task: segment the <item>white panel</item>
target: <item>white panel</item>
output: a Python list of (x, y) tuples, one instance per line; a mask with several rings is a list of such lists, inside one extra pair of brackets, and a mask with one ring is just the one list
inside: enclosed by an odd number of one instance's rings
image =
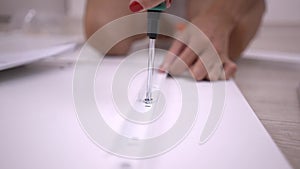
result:
[(68, 8), (67, 6), (68, 11), (67, 12), (68, 16), (72, 17), (73, 18), (83, 18), (84, 13), (85, 9), (85, 6), (86, 0), (67, 0), (67, 2)]
[(17, 12), (29, 10), (31, 9), (35, 9), (37, 12), (42, 13), (47, 13), (64, 14), (65, 12), (65, 1), (63, 0), (0, 0), (0, 14), (13, 14)]
[(300, 12), (299, 7), (300, 9), (300, 0), (266, 0), (267, 6), (267, 12), (265, 16), (265, 23), (268, 24), (300, 24)]

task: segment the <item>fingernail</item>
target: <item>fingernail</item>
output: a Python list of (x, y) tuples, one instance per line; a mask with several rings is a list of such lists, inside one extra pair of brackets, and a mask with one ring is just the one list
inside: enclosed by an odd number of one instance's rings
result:
[(132, 12), (138, 12), (144, 9), (142, 5), (138, 2), (137, 1), (133, 1), (130, 5), (129, 7)]
[(161, 69), (158, 69), (158, 73), (164, 74), (165, 72), (166, 74), (166, 71)]
[(165, 68), (161, 66), (160, 68), (159, 66), (158, 72), (161, 73), (166, 73), (166, 69)]
[(167, 8), (170, 8), (172, 1), (173, 0), (166, 0)]
[(176, 29), (179, 31), (183, 32), (185, 30), (186, 26), (187, 25), (183, 23), (179, 23), (177, 24), (176, 25)]

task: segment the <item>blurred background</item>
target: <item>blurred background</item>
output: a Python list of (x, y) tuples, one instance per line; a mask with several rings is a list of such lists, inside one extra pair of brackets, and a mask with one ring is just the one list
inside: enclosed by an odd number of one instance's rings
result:
[[(0, 31), (10, 31), (20, 29), (27, 31), (45, 31), (59, 33), (59, 32), (70, 33), (75, 33), (71, 31), (81, 32), (81, 25), (80, 25), (83, 14), (85, 3), (85, 1), (71, 0), (13, 0), (0, 0)], [(67, 32), (66, 29), (70, 29)]]
[[(235, 80), (244, 95), (258, 117), (288, 159), (295, 168), (300, 168), (300, 133), (300, 85), (300, 17), (300, 0), (266, 0), (267, 8), (261, 28), (256, 37), (245, 52), (243, 58), (238, 61), (238, 71)], [(7, 41), (14, 43), (24, 39), (24, 35), (19, 33), (27, 33), (32, 35), (39, 34), (46, 34), (51, 36), (42, 36), (47, 38), (45, 43), (47, 46), (52, 37), (53, 44), (83, 40), (83, 19), (86, 0), (0, 0), (0, 58), (4, 56), (8, 46), (14, 50), (20, 52), (20, 45), (15, 45), (15, 49), (8, 45)], [(42, 39), (37, 39), (39, 44), (41, 44)], [(16, 32), (17, 34), (16, 38), (12, 38)], [(53, 34), (60, 35), (64, 35), (54, 37)]]
[[(82, 21), (86, 0), (0, 0), (0, 30), (4, 31), (21, 28), (32, 30), (40, 30), (47, 29), (47, 31), (57, 32), (62, 31), (61, 26), (64, 32), (67, 28), (69, 33), (82, 32)], [(267, 4), (267, 10), (261, 30), (251, 47), (255, 49), (277, 50), (289, 52), (299, 53), (300, 49), (297, 44), (300, 42), (300, 0), (266, 0)], [(75, 26), (71, 24), (77, 24)]]

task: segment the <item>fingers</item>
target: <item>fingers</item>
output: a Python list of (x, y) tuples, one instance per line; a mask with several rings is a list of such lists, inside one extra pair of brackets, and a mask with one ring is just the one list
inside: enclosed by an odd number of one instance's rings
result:
[(183, 73), (188, 67), (192, 66), (195, 61), (197, 58), (198, 57), (190, 48), (186, 47), (185, 48), (181, 54), (179, 56), (173, 63), (169, 70), (172, 75), (179, 75)]
[[(175, 75), (176, 76), (180, 75), (188, 69), (190, 68), (190, 71), (194, 79), (198, 80), (202, 80), (206, 77), (207, 73), (206, 69), (204, 65), (197, 54), (190, 48), (182, 42), (178, 40), (175, 40), (169, 50), (169, 52), (165, 57), (163, 64), (161, 66), (161, 70), (166, 71), (168, 71), (171, 75)], [(212, 61), (214, 61), (210, 58), (206, 59), (206, 60), (210, 60), (209, 62), (205, 62), (206, 65), (210, 67), (213, 65)], [(208, 50), (203, 53), (205, 56), (212, 57), (212, 55), (210, 51), (209, 53)]]
[(191, 72), (194, 79), (198, 81), (201, 80), (206, 79), (211, 81), (222, 80), (228, 80), (233, 77), (234, 77), (237, 70), (237, 65), (233, 62), (229, 60), (228, 62), (224, 63), (224, 64), (223, 68), (216, 64), (211, 68), (208, 67), (204, 65), (202, 61), (199, 58), (196, 63), (191, 67)]
[(198, 57), (196, 63), (191, 66), (191, 72), (195, 80), (197, 80), (197, 81), (205, 79), (213, 81), (220, 80), (221, 75), (222, 71), (222, 62), (219, 58), (219, 55), (215, 52), (212, 50), (210, 50), (208, 49), (201, 53), (201, 56), (196, 56)]
[(237, 65), (233, 62), (230, 60), (229, 60), (225, 63), (224, 64), (224, 68), (226, 79), (227, 80), (234, 76), (237, 70)]
[(171, 6), (172, 0), (166, 0), (166, 4), (167, 8), (170, 8)]
[(146, 10), (154, 7), (158, 5), (163, 2), (166, 2), (167, 8), (169, 8), (171, 4), (171, 1), (173, 0), (130, 0), (130, 3), (129, 7), (132, 12), (138, 12)]
[(191, 67), (191, 73), (194, 79), (198, 81), (201, 80), (202, 80), (206, 77), (207, 73), (206, 69), (204, 65), (200, 59), (198, 59), (196, 63)]
[(170, 66), (174, 61), (176, 59), (176, 55), (177, 57), (181, 52), (184, 49), (185, 45), (179, 41), (175, 40), (172, 45), (170, 49), (169, 48), (169, 52), (165, 57), (163, 63), (160, 67), (161, 70), (164, 71), (168, 71), (168, 70)]
[[(165, 59), (168, 64), (169, 68), (169, 73), (176, 76), (180, 75), (189, 68), (191, 74), (194, 79), (198, 81), (205, 79), (212, 81), (221, 80), (227, 80), (234, 76), (236, 72), (237, 68), (236, 64), (232, 61), (226, 56), (222, 60), (218, 55), (213, 53), (209, 51), (206, 51), (201, 54), (201, 58), (197, 55), (189, 48), (185, 45), (181, 44), (184, 49), (182, 51), (176, 59), (173, 59), (177, 56), (173, 56), (171, 61), (167, 58)], [(179, 48), (175, 49), (179, 43), (177, 41), (175, 46), (174, 44), (171, 49), (176, 52), (180, 52)]]
[(170, 50), (174, 55), (178, 56), (177, 58), (168, 56), (166, 57), (163, 65), (162, 66), (164, 70), (168, 70), (170, 74), (175, 76), (182, 75), (182, 73), (188, 69), (192, 75), (195, 80), (200, 80), (207, 79), (212, 81), (229, 79), (234, 76), (237, 68), (236, 64), (228, 58), (228, 47), (229, 41), (227, 34), (211, 34), (207, 37), (203, 34), (196, 36), (197, 32), (194, 33), (193, 28), (187, 29), (191, 27), (184, 27), (180, 32), (179, 38), (181, 42), (175, 41)]

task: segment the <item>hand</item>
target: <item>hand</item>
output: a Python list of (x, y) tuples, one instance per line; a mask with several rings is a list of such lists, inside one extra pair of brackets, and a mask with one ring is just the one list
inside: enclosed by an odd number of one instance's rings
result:
[[(229, 45), (229, 38), (233, 28), (233, 22), (226, 18), (222, 16), (218, 17), (214, 15), (204, 14), (196, 16), (192, 19), (191, 23), (199, 29), (189, 29), (194, 26), (190, 25), (185, 27), (181, 26), (180, 38), (178, 38), (182, 41), (175, 40), (172, 45), (169, 51), (173, 53), (166, 56), (161, 68), (164, 71), (166, 71), (173, 75), (179, 75), (185, 71), (187, 67), (183, 65), (182, 66), (183, 62), (188, 66), (193, 77), (197, 80), (201, 80), (205, 79), (212, 80), (221, 80), (228, 79), (234, 76), (237, 68), (235, 63), (229, 59), (228, 53)], [(203, 32), (202, 36), (195, 36), (200, 30)], [(178, 56), (177, 59), (174, 55)]]
[(140, 12), (154, 7), (158, 5), (163, 2), (167, 2), (166, 3), (168, 9), (171, 5), (171, 1), (173, 0), (130, 0), (130, 5), (129, 7), (132, 12)]

